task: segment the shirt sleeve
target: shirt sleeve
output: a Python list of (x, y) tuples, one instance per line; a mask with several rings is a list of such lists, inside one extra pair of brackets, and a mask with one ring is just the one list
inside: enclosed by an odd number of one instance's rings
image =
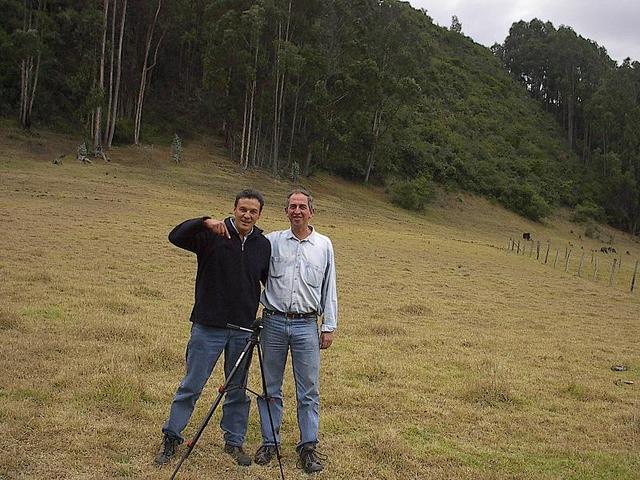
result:
[(327, 263), (322, 288), (322, 294), (321, 303), (323, 310), (323, 321), (321, 329), (322, 332), (331, 332), (337, 329), (338, 312), (337, 301), (336, 274), (334, 253), (332, 244), (329, 239), (327, 249)]

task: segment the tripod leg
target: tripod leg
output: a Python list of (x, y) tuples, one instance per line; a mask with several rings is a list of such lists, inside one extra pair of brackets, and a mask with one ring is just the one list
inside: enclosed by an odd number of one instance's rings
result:
[(177, 464), (170, 479), (173, 480), (184, 461), (186, 460), (194, 448), (196, 444), (221, 401), (236, 373), (241, 365), (244, 358), (248, 356), (250, 358), (252, 355), (255, 344), (253, 341), (249, 340), (244, 349), (239, 356), (233, 368), (222, 386), (219, 387), (217, 395), (207, 414), (202, 421), (196, 433), (191, 440), (187, 441), (187, 448)]
[(271, 411), (270, 402), (271, 398), (267, 392), (266, 380), (264, 372), (262, 351), (259, 343), (257, 345), (258, 357), (260, 369), (262, 383), (263, 389), (263, 398), (266, 403), (270, 426), (274, 441), (275, 448), (282, 480), (286, 480), (285, 479), (281, 456), (280, 448), (276, 439), (275, 429), (273, 421), (273, 417)]

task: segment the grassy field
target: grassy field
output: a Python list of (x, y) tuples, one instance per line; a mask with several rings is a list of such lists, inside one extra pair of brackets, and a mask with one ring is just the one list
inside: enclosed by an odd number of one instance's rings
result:
[[(531, 223), (484, 200), (461, 194), (445, 195), (425, 214), (412, 214), (390, 206), (382, 192), (321, 175), (305, 183), (317, 197), (316, 229), (332, 238), (337, 256), (340, 311), (339, 331), (333, 346), (322, 354), (321, 451), (328, 455), (327, 469), (317, 479), (636, 479), (640, 477), (640, 292), (629, 293), (630, 276), (640, 246), (622, 233), (606, 230), (624, 262), (613, 287), (608, 287), (610, 257), (599, 254), (601, 272), (594, 282), (589, 252), (602, 244), (598, 241), (582, 242), (584, 227), (569, 223), (565, 212), (544, 224)], [(111, 162), (82, 165), (73, 158), (78, 140), (46, 134), (30, 138), (8, 128), (0, 130), (0, 384), (0, 479), (169, 478), (172, 468), (157, 469), (152, 464), (169, 404), (181, 376), (193, 296), (195, 257), (168, 244), (167, 232), (182, 220), (206, 214), (219, 218), (231, 212), (233, 193), (247, 185), (265, 191), (268, 203), (259, 225), (268, 231), (288, 227), (281, 205), (290, 184), (257, 172), (240, 172), (214, 143), (186, 144), (183, 165), (172, 164), (168, 147), (114, 148)], [(278, 479), (277, 466), (238, 468), (224, 452), (216, 416), (178, 478)], [(295, 467), (297, 432), (290, 370), (285, 381), (287, 405), (283, 428), (284, 465), (287, 479), (308, 478)], [(552, 246), (549, 264), (507, 251), (509, 239), (525, 232)], [(223, 380), (218, 367), (202, 398), (186, 434), (191, 435)], [(254, 403), (246, 448), (252, 452), (261, 444)], [(573, 244), (570, 271), (564, 273), (564, 248)], [(578, 252), (587, 252), (582, 277), (576, 275)], [(557, 247), (563, 249), (556, 269), (551, 264)], [(61, 153), (69, 154), (59, 166), (50, 161)], [(610, 370), (614, 363), (627, 365), (625, 373)], [(254, 370), (251, 384), (259, 388)]]

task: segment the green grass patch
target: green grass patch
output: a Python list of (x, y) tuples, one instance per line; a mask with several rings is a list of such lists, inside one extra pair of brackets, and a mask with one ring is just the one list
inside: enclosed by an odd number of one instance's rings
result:
[(152, 403), (158, 400), (149, 392), (138, 378), (118, 375), (108, 377), (101, 381), (89, 398), (106, 408), (125, 411), (141, 404)]
[(39, 405), (43, 405), (49, 401), (51, 397), (50, 393), (45, 391), (33, 388), (20, 388), (10, 392), (10, 397), (16, 400), (22, 401), (26, 400), (34, 402)]
[(137, 297), (141, 298), (156, 299), (160, 299), (164, 298), (164, 294), (160, 291), (156, 289), (153, 289), (143, 285), (139, 285), (141, 286), (136, 286), (131, 289), (131, 293)]
[(22, 310), (22, 315), (28, 318), (36, 320), (62, 320), (64, 316), (63, 311), (60, 307), (56, 306), (48, 306), (50, 307), (38, 308), (29, 307)]

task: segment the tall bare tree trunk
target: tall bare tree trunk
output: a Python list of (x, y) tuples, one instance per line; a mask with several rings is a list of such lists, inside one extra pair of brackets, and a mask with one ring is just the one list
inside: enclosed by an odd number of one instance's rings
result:
[[(158, 0), (158, 4), (154, 18), (147, 34), (147, 39), (146, 44), (140, 84), (134, 121), (134, 144), (139, 145), (140, 136), (141, 120), (145, 91), (147, 84), (147, 75), (151, 68), (147, 66), (154, 32), (161, 7), (162, 0)], [(158, 42), (156, 49), (156, 56), (160, 44), (161, 38)]]
[(98, 150), (101, 145), (101, 125), (102, 103), (102, 94), (104, 91), (104, 80), (105, 60), (106, 42), (108, 19), (108, 14), (109, 0), (104, 0), (103, 11), (103, 23), (102, 38), (100, 62), (98, 84), (98, 89), (100, 93), (101, 101), (97, 106), (95, 110), (94, 142), (93, 143), (94, 150)]
[[(262, 122), (262, 116), (260, 116), (258, 122), (256, 129), (254, 144), (252, 159), (252, 166), (254, 167), (258, 167), (257, 158), (258, 145), (260, 141), (260, 137)], [(260, 164), (262, 163), (261, 161)]]
[(371, 149), (368, 155), (367, 168), (364, 183), (368, 183), (370, 176), (372, 170), (374, 165), (376, 148), (380, 132), (380, 128), (382, 117), (382, 106), (380, 105), (376, 111), (374, 115), (373, 124), (372, 126), (373, 142)]
[(127, 0), (124, 0), (122, 9), (120, 31), (119, 37), (118, 56), (116, 66), (116, 81), (114, 91), (112, 113), (109, 126), (108, 139), (106, 143), (109, 149), (112, 145), (114, 135), (118, 109), (119, 93), (121, 74), (122, 50), (127, 4)]
[(274, 176), (278, 174), (278, 140), (279, 136), (278, 131), (279, 126), (278, 122), (279, 116), (279, 99), (280, 77), (280, 49), (282, 38), (282, 26), (280, 22), (278, 25), (278, 41), (276, 50), (275, 67), (275, 74), (276, 80), (274, 94), (274, 111), (272, 149), (273, 149), (272, 158), (272, 172)]
[(246, 155), (245, 153), (244, 169), (247, 169), (249, 165), (250, 148), (252, 140), (252, 136), (253, 120), (255, 116), (254, 105), (255, 99), (256, 81), (255, 77), (252, 82), (251, 88), (249, 108), (250, 108), (249, 113), (248, 129), (247, 148)]
[(259, 43), (256, 37), (256, 42), (254, 62), (254, 70), (253, 77), (251, 85), (250, 102), (248, 122), (247, 143), (245, 157), (243, 161), (243, 168), (247, 169), (249, 164), (249, 160), (250, 150), (252, 138), (252, 131), (253, 119), (255, 115), (254, 108), (256, 87), (257, 81), (256, 82), (257, 70), (258, 59)]
[[(41, 48), (39, 45), (35, 65), (35, 73), (34, 70), (34, 55), (30, 54), (20, 60), (20, 66), (21, 81), (20, 90), (20, 111), (19, 118), (21, 127), (26, 130), (31, 129), (32, 119), (32, 112), (35, 95), (37, 89), (39, 74), (39, 68), (41, 61)], [(38, 1), (38, 13), (34, 22), (33, 14), (33, 10), (30, 4), (25, 0), (24, 4), (23, 29), (25, 33), (34, 28), (40, 40), (42, 39), (42, 35), (40, 22), (46, 8), (46, 1)]]
[(296, 88), (296, 91), (294, 103), (294, 107), (292, 123), (290, 139), (288, 152), (287, 159), (287, 164), (290, 165), (291, 161), (291, 157), (294, 138), (295, 132), (298, 104), (300, 88), (300, 77), (298, 76)]
[(115, 43), (116, 24), (117, 2), (119, 0), (113, 0), (111, 29), (110, 52), (109, 81), (109, 90), (107, 106), (107, 117), (105, 123), (104, 133), (102, 135), (102, 145), (108, 147), (108, 139), (111, 122), (111, 118), (113, 105), (114, 73)]
[(243, 169), (244, 167), (244, 158), (246, 142), (245, 141), (247, 133), (247, 121), (248, 99), (248, 87), (245, 81), (245, 93), (243, 113), (243, 120), (241, 136), (240, 157), (240, 164)]
[[(276, 81), (274, 97), (274, 116), (272, 172), (277, 176), (279, 164), (279, 147), (282, 137), (282, 131), (281, 131), (283, 116), (283, 109), (286, 72), (284, 68), (281, 69), (280, 55), (281, 49), (281, 44), (283, 40), (282, 33), (282, 23), (278, 24), (278, 43), (276, 51), (276, 66), (275, 71)], [(290, 41), (290, 27), (292, 0), (289, 0), (288, 7), (287, 20), (284, 37), (284, 41)]]

